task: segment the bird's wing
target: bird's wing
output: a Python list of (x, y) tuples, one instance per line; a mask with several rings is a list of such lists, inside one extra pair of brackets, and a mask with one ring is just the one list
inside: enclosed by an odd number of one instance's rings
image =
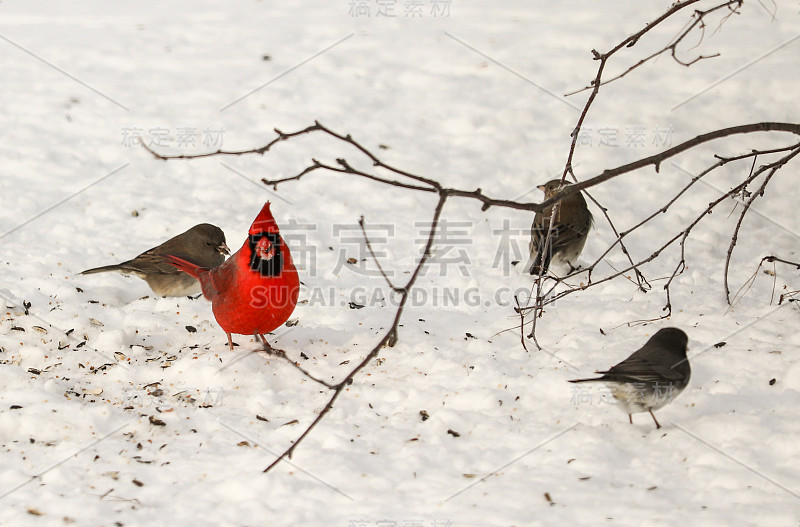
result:
[(132, 273), (157, 274), (165, 274), (174, 275), (181, 272), (163, 258), (162, 254), (153, 252), (153, 249), (140, 255), (133, 259), (119, 265), (119, 267)]
[(612, 380), (632, 382), (653, 382), (667, 380), (679, 381), (684, 379), (685, 375), (684, 373), (672, 368), (672, 364), (664, 365), (662, 361), (655, 361), (645, 358), (632, 356), (605, 372), (601, 372), (606, 380)]
[(225, 291), (230, 290), (232, 281), (230, 273), (221, 272), (223, 273), (218, 272), (220, 268), (216, 268), (218, 269), (208, 273), (200, 279), (202, 284), (204, 293), (207, 297), (212, 298)]
[[(556, 222), (553, 227), (551, 234), (552, 251), (555, 252), (564, 247), (569, 246), (578, 240), (586, 236), (591, 227), (591, 222), (571, 223), (562, 223)], [(544, 245), (544, 240), (549, 230), (549, 222), (540, 223), (534, 222), (531, 229), (531, 234), (537, 249), (540, 250)]]

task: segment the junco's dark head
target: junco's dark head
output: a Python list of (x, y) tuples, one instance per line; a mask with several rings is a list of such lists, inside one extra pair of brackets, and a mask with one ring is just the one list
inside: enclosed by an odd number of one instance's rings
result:
[(599, 371), (602, 377), (572, 380), (568, 381), (573, 383), (592, 382), (603, 382), (609, 385), (614, 396), (621, 408), (629, 414), (629, 419), (632, 424), (632, 413), (649, 411), (657, 427), (661, 428), (652, 411), (658, 409), (672, 401), (688, 384), (691, 374), (687, 353), (688, 338), (685, 332), (677, 328), (663, 328), (650, 338), (643, 346), (621, 362), (606, 371)]
[(680, 354), (685, 357), (688, 346), (688, 337), (686, 333), (680, 329), (672, 327), (662, 328), (649, 339), (645, 346), (650, 345), (654, 347), (660, 347), (666, 350), (672, 350), (675, 354)]
[[(577, 260), (586, 242), (593, 220), (585, 199), (579, 191), (559, 201), (554, 222), (551, 230), (550, 222), (555, 204), (536, 214), (531, 229), (531, 240), (529, 246), (531, 258), (530, 274), (542, 275), (548, 271), (551, 261), (560, 265), (567, 264), (573, 271), (576, 267)], [(561, 180), (555, 179), (537, 187), (543, 191), (545, 201), (554, 196), (569, 184), (561, 184)], [(550, 232), (549, 243), (545, 243)]]
[(226, 239), (224, 233), (219, 227), (207, 223), (203, 223), (195, 226), (184, 233), (182, 240), (186, 247), (190, 247), (195, 244), (203, 244), (211, 250), (223, 255), (230, 255), (230, 250), (226, 243)]

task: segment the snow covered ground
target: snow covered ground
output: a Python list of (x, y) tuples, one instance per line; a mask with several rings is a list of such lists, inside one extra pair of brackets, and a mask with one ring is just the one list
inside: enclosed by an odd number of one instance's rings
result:
[[(395, 166), (462, 188), (511, 199), (541, 199), (535, 186), (561, 174), (574, 124), (588, 93), (563, 98), (595, 76), (590, 49), (606, 50), (665, 11), (667, 2), (393, 1), (67, 2), (6, 0), (0, 4), (0, 160), (1, 315), (0, 324), (0, 522), (4, 525), (155, 525), (413, 527), (492, 525), (798, 525), (800, 521), (800, 360), (797, 304), (770, 302), (772, 295), (800, 289), (798, 271), (778, 265), (776, 281), (762, 272), (732, 311), (725, 302), (721, 281), (725, 253), (741, 206), (729, 201), (699, 225), (687, 245), (687, 267), (672, 286), (673, 317), (646, 326), (627, 323), (661, 316), (664, 284), (679, 256), (672, 248), (643, 270), (655, 287), (646, 295), (621, 278), (558, 301), (539, 321), (540, 351), (521, 349), (511, 300), (514, 291), (527, 291), (532, 279), (520, 272), (532, 214), (479, 207), (474, 201), (451, 200), (433, 258), (404, 316), (399, 343), (366, 368), (290, 460), (265, 475), (261, 471), (301, 433), (327, 400), (328, 393), (284, 363), (256, 353), (253, 339), (239, 335), (231, 353), (205, 299), (155, 298), (142, 280), (113, 275), (76, 276), (85, 268), (126, 260), (199, 222), (219, 224), (234, 249), (267, 199), (297, 260), (305, 284), (292, 326), (276, 331), (270, 340), (318, 376), (338, 380), (372, 348), (394, 316), (391, 296), (365, 250), (356, 222), (362, 214), (385, 267), (402, 281), (420, 254), (434, 197), (322, 173), (271, 190), (258, 180), (297, 175), (311, 160), (343, 157), (369, 167), (354, 149), (321, 136), (306, 136), (277, 146), (269, 155), (158, 162), (136, 145), (137, 137), (163, 152), (188, 153), (257, 147), (274, 138), (273, 128), (292, 132), (318, 121), (353, 136)], [(688, 41), (683, 55), (723, 53), (686, 69), (665, 57), (603, 89), (589, 116), (575, 162), (581, 180), (716, 128), (758, 121), (799, 122), (800, 4), (750, 2), (720, 29), (709, 24), (703, 42)], [(634, 425), (596, 389), (578, 392), (567, 380), (613, 365), (669, 324), (689, 333), (692, 382), (674, 403), (657, 412), (663, 428), (656, 431), (648, 415), (634, 415)], [(776, 135), (720, 141), (669, 161), (658, 174), (649, 169), (615, 179), (592, 191), (623, 231), (660, 207), (696, 173), (722, 155), (796, 140)], [(734, 292), (748, 280), (765, 254), (798, 261), (797, 160), (778, 173), (747, 219), (733, 259), (731, 282)], [(636, 258), (647, 256), (750, 170), (746, 162), (716, 174), (626, 244)], [(681, 14), (608, 66), (616, 73), (668, 42), (687, 20)], [(596, 208), (597, 222), (581, 260), (594, 261), (615, 237)], [(625, 265), (625, 256), (614, 250), (597, 272)]]

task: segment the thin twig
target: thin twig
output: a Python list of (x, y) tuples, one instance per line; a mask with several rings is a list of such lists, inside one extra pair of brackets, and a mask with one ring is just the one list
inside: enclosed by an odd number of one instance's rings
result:
[(783, 167), (787, 162), (800, 153), (800, 147), (774, 163), (762, 166), (760, 169), (755, 171), (755, 174), (767, 173), (763, 182), (757, 191), (753, 193), (745, 203), (732, 235), (726, 257), (723, 278), (726, 300), (730, 306), (730, 293), (728, 281), (729, 277), (729, 271), (732, 254), (737, 242), (740, 229), (743, 221), (746, 214), (757, 197), (763, 196), (766, 187), (771, 179), (779, 169)]
[(789, 265), (795, 266), (800, 271), (800, 263), (786, 260), (777, 257), (773, 255), (765, 256), (761, 261), (772, 262), (776, 262), (783, 263)]
[(324, 386), (329, 389), (334, 389), (335, 385), (329, 383), (316, 377), (301, 366), (295, 361), (288, 357), (285, 351), (271, 347), (262, 336), (262, 339), (268, 348), (256, 351), (257, 352), (265, 353), (272, 357), (276, 357), (285, 361), (303, 374), (308, 378)]
[(254, 149), (238, 150), (224, 150), (220, 149), (216, 151), (198, 154), (167, 155), (156, 152), (142, 141), (139, 142), (142, 147), (156, 158), (165, 161), (173, 159), (193, 159), (218, 156), (238, 156), (252, 154), (264, 155), (267, 152), (276, 144), (294, 137), (307, 134), (322, 129), (318, 122), (302, 130), (290, 133), (284, 133), (276, 128), (274, 132), (279, 136), (272, 140), (265, 145)]
[(524, 334), (525, 320), (523, 311), (518, 298), (515, 294), (514, 298), (516, 305), (516, 310), (520, 317), (520, 323), (519, 327), (520, 333), (520, 341), (523, 348), (526, 352), (530, 352), (527, 347), (525, 333)]
[(384, 270), (372, 247), (371, 243), (365, 229), (365, 225), (364, 216), (362, 215), (358, 222), (365, 240), (366, 246), (369, 252), (377, 266), (381, 274), (391, 289), (397, 293), (403, 293), (402, 289), (395, 286)]
[[(734, 7), (725, 19), (738, 12), (744, 0), (730, 0), (703, 11), (696, 9), (691, 18), (676, 37), (665, 47), (640, 60), (622, 72), (608, 79), (603, 80), (596, 76), (589, 85), (564, 95), (571, 96), (589, 90), (593, 90), (620, 79), (649, 62), (665, 53), (670, 51), (670, 56), (680, 65), (688, 67), (702, 60), (719, 57), (719, 52), (711, 55), (699, 55), (693, 59), (686, 61), (677, 58), (677, 46), (698, 26), (702, 29), (704, 25), (704, 17), (721, 9)], [(601, 54), (593, 50), (596, 60), (606, 60), (622, 49), (633, 47), (643, 35), (677, 12), (701, 0), (689, 0), (684, 2), (676, 2), (662, 15), (657, 19), (647, 24), (644, 29), (629, 37), (606, 53)]]

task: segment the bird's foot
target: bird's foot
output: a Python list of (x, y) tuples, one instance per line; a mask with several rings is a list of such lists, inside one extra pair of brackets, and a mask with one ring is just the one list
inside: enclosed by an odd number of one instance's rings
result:
[(282, 350), (272, 347), (267, 341), (263, 334), (257, 334), (257, 336), (261, 339), (263, 347), (260, 351), (266, 352), (267, 354), (274, 355), (286, 356), (286, 352)]
[(569, 262), (566, 263), (569, 265), (569, 273), (570, 275), (583, 269), (583, 266), (580, 265), (574, 266)]
[(655, 417), (652, 411), (652, 409), (650, 409), (648, 410), (654, 421), (658, 430), (659, 428), (660, 430), (661, 426)]

